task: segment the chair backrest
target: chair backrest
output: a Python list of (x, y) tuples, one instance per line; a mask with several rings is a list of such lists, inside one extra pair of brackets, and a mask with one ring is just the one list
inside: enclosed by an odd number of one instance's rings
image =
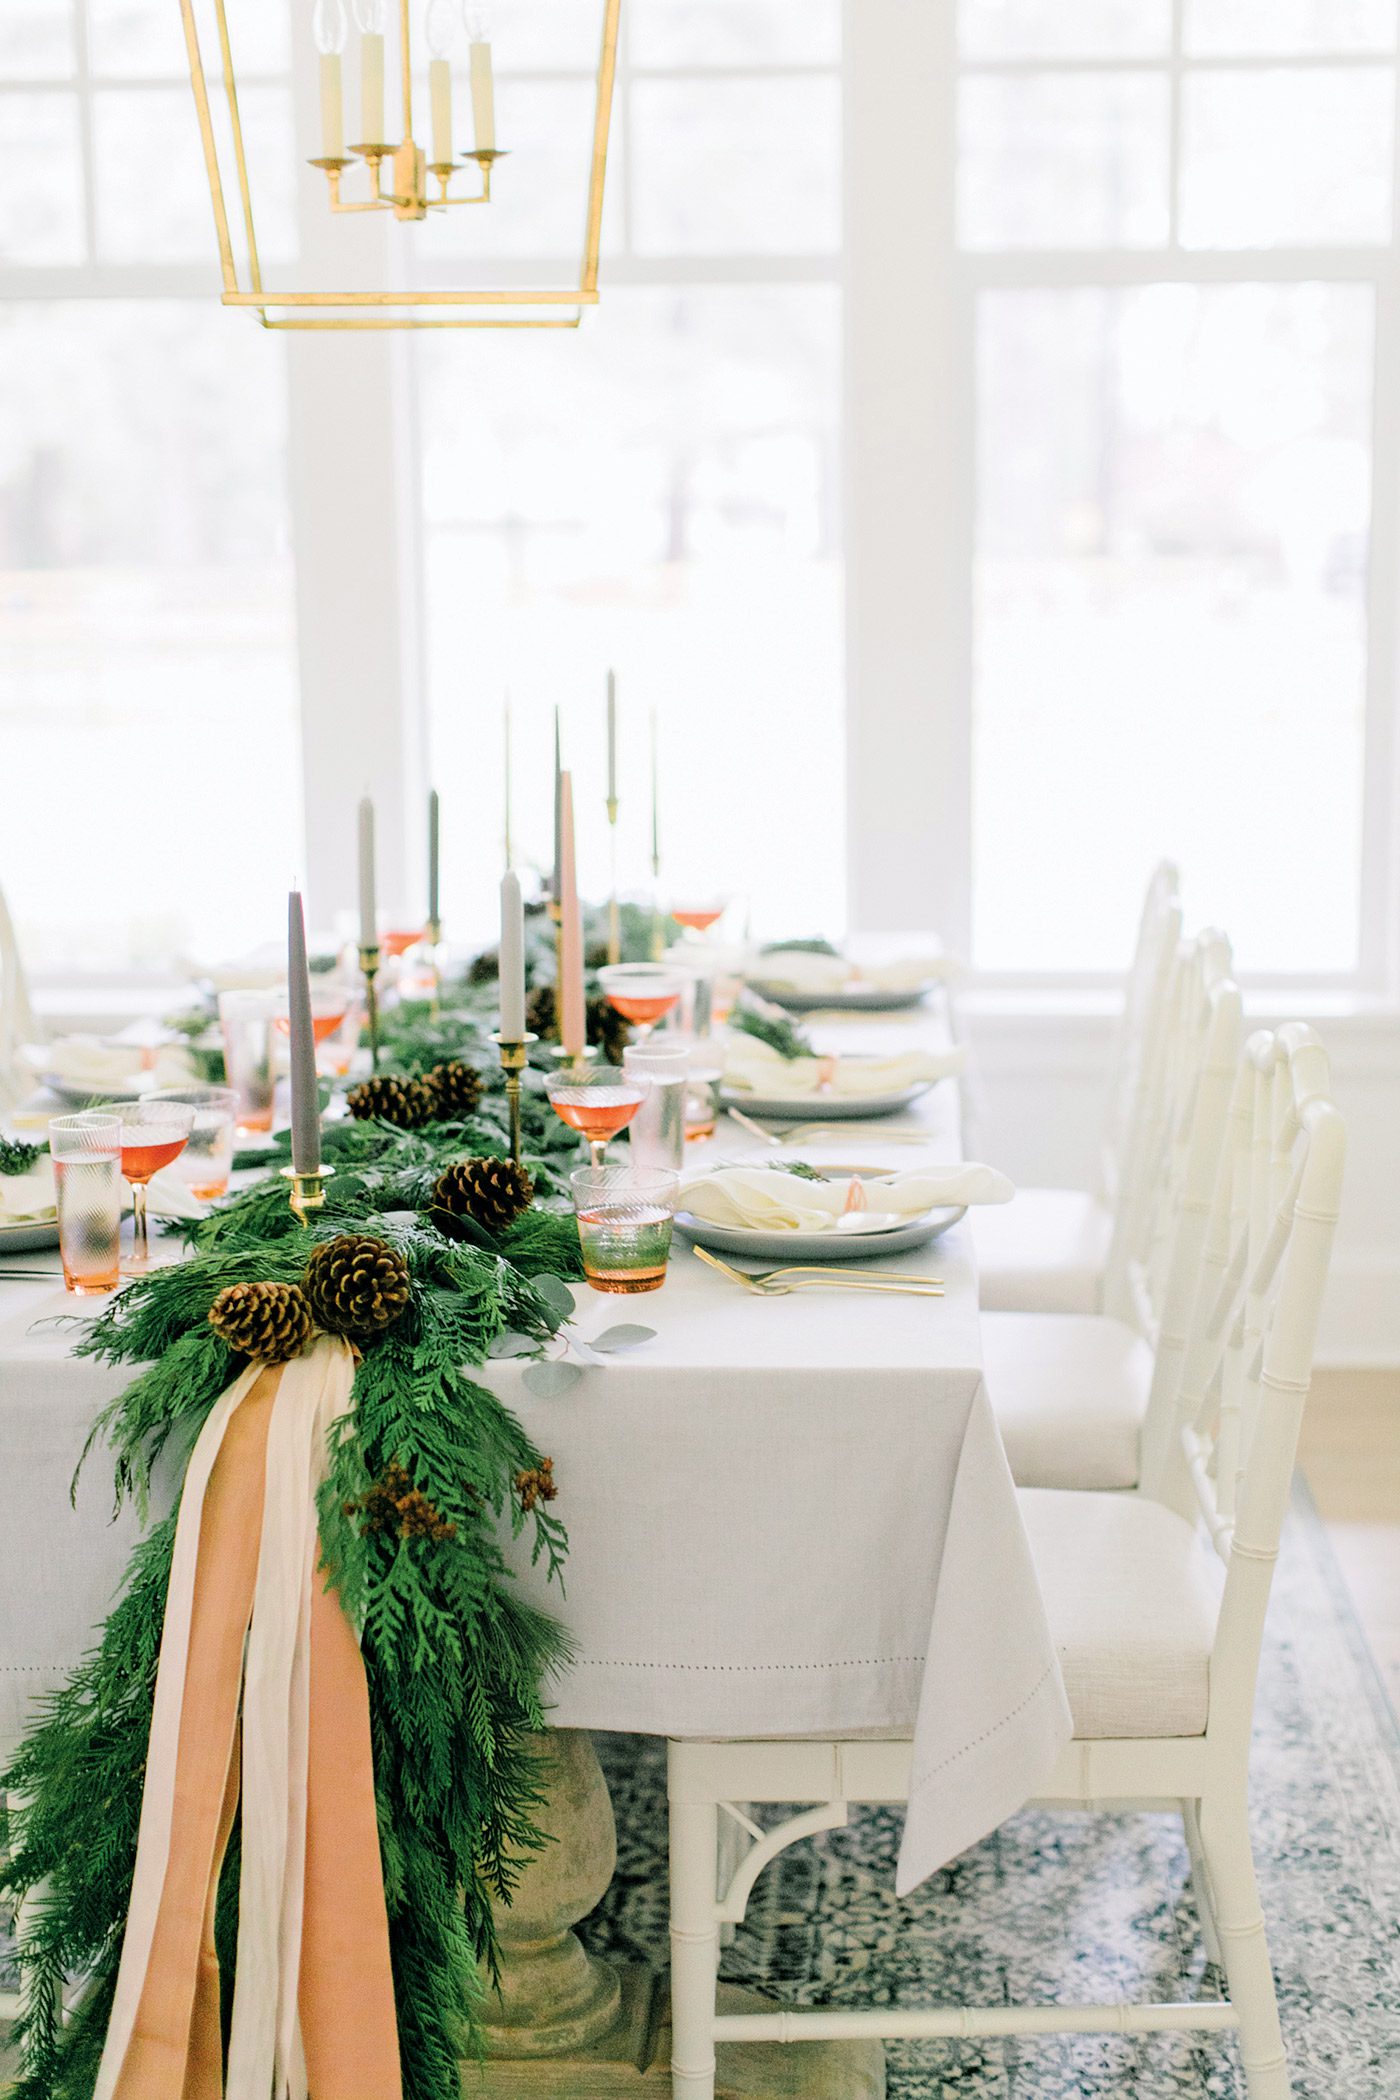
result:
[(1327, 1057), (1313, 1032), (1299, 1023), (1249, 1038), (1236, 1076), (1184, 1356), (1178, 1416), (1181, 1447), (1194, 1504), (1228, 1570), (1212, 1664), (1211, 1732), (1230, 1730), (1247, 1741), (1264, 1616), (1290, 1489), (1341, 1191), (1345, 1150), (1344, 1124), (1331, 1098)]
[(4, 895), (0, 890), (0, 1107), (8, 1106), (32, 1090), (32, 1078), (25, 1073), (18, 1054), (22, 1046), (39, 1040), (38, 1025), (32, 1008), (17, 938)]
[[(1105, 1271), (1104, 1310), (1137, 1325), (1155, 1348), (1160, 1330), (1205, 1061), (1209, 1055), (1228, 1059), (1228, 1077), (1232, 1077), (1239, 1050), (1238, 1030), (1232, 1042), (1210, 1044), (1218, 994), (1231, 981), (1231, 946), (1224, 935), (1212, 930), (1175, 945), (1163, 975), (1144, 1060), (1131, 1147), (1124, 1160)], [(1177, 1307), (1177, 1321), (1185, 1318), (1185, 1308)]]
[(1145, 1492), (1160, 1499), (1181, 1500), (1168, 1486), (1183, 1470), (1176, 1425), (1185, 1353), (1243, 1043), (1243, 1015), (1240, 991), (1230, 976), (1230, 949), (1223, 936), (1208, 933), (1190, 945), (1179, 970), (1176, 1022), (1158, 1151), (1159, 1195), (1142, 1209), (1136, 1241), (1128, 1246), (1125, 1279), (1130, 1315), (1154, 1348), (1153, 1377), (1142, 1436), (1140, 1481)]
[(1115, 1207), (1123, 1163), (1131, 1147), (1133, 1126), (1158, 1004), (1165, 988), (1165, 974), (1182, 931), (1178, 870), (1166, 860), (1155, 867), (1144, 897), (1133, 956), (1125, 982), (1123, 1005), (1116, 1034), (1107, 1111), (1101, 1144), (1101, 1190), (1110, 1208)]

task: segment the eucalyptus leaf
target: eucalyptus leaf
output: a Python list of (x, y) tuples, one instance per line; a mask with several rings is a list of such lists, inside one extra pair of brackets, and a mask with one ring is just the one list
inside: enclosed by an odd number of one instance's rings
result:
[(591, 1338), (591, 1347), (595, 1350), (610, 1354), (628, 1351), (655, 1337), (656, 1330), (641, 1324), (623, 1323), (609, 1327), (601, 1334)]
[(564, 1361), (549, 1361), (531, 1365), (523, 1374), (523, 1382), (527, 1389), (538, 1397), (549, 1399), (560, 1396), (578, 1382), (584, 1373), (578, 1365)]
[(532, 1279), (534, 1287), (550, 1311), (562, 1319), (571, 1318), (575, 1309), (572, 1291), (564, 1280), (550, 1273), (541, 1273)]
[(540, 1345), (535, 1339), (525, 1334), (507, 1331), (499, 1335), (488, 1345), (487, 1356), (497, 1359), (519, 1357), (534, 1354)]

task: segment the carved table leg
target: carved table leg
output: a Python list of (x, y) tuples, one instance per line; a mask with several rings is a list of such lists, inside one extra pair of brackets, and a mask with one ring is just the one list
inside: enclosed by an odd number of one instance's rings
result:
[[(544, 1806), (538, 1820), (556, 1839), (525, 1869), (514, 1902), (497, 1917), (502, 1961), (502, 1994), (487, 2010), (487, 2061), (463, 2065), (463, 2092), (477, 2100), (659, 2100), (671, 2091), (665, 1975), (637, 1964), (615, 1964), (589, 1957), (572, 1928), (600, 1903), (617, 1865), (612, 1804), (592, 1740), (582, 1731), (558, 1730), (542, 1736)], [(884, 2100), (883, 2050), (877, 2042), (730, 2044), (719, 2047), (718, 2100)], [(720, 1986), (724, 2011), (769, 2009), (767, 2001), (750, 1992)]]

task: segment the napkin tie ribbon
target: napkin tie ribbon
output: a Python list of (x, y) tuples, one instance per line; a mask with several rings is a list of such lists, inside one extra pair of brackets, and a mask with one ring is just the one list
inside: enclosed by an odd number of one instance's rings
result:
[[(217, 1401), (192, 1452), (180, 1505), (157, 1679), (133, 1883), (118, 1978), (94, 2100), (330, 2100), (400, 2100), (401, 2082), (386, 1909), (377, 1829), (367, 1681), (357, 1638), (320, 1566), (315, 1497), (327, 1469), (327, 1430), (350, 1407), (354, 1359), (343, 1340), (323, 1336), (308, 1354), (281, 1368), (252, 1365)], [(225, 2087), (215, 1920), (220, 1873), (240, 1802), (242, 1815), (237, 1957)]]

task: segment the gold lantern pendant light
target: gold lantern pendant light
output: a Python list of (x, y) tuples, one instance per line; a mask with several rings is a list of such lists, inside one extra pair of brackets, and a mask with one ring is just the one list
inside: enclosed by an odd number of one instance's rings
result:
[[(345, 0), (313, 0), (312, 25), (317, 57), (321, 151), (309, 163), (324, 174), (330, 214), (390, 213), (399, 221), (422, 221), (432, 212), (491, 204), (493, 171), (506, 154), (497, 145), (492, 50), (484, 11), (467, 0), (468, 73), (473, 143), (460, 158), (454, 152), (454, 83), (449, 53), (457, 26), (456, 0), (427, 0), (422, 22), (427, 55), (427, 144), (415, 132), (413, 0), (395, 0), (402, 134), (396, 143), (386, 137), (385, 82), (390, 0), (351, 0), (357, 36), (359, 81), (358, 141), (348, 145), (343, 57), (351, 30)], [(180, 1), (221, 264), (223, 305), (250, 310), (266, 328), (300, 330), (505, 327), (573, 328), (597, 301), (602, 214), (621, 0), (601, 0), (601, 48), (597, 72), (582, 258), (576, 284), (559, 287), (361, 290), (280, 289), (265, 284), (259, 257), (253, 199), (227, 10), (265, 4), (265, 0), (210, 0), (228, 120), (221, 145), (201, 49), (199, 0)], [(236, 250), (225, 187), (224, 162), (230, 154), (241, 225), (243, 257)]]

